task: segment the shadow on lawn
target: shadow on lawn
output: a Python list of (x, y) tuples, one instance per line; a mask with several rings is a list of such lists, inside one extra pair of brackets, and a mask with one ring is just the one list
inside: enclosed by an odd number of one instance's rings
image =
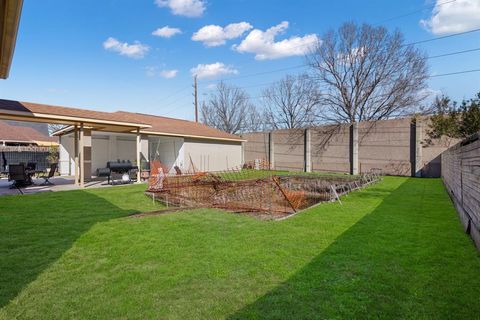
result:
[(70, 248), (77, 238), (90, 229), (94, 224), (130, 214), (137, 211), (130, 209), (123, 209), (105, 199), (86, 191), (79, 190), (74, 191), (22, 196), (7, 196), (0, 198), (1, 211), (0, 220), (0, 309), (4, 306), (19, 293), (26, 285), (35, 280), (38, 275)]
[[(389, 194), (374, 211), (366, 216), (338, 238), (334, 243), (288, 280), (257, 300), (229, 317), (229, 319), (272, 319), (379, 318), (410, 318), (449, 315), (460, 315), (468, 306), (461, 296), (461, 287), (468, 284), (472, 280), (461, 276), (462, 261), (453, 261), (456, 266), (441, 268), (445, 263), (451, 264), (457, 250), (475, 250), (470, 245), (462, 245), (469, 241), (455, 225), (456, 218), (450, 209), (435, 211), (436, 206), (443, 206), (446, 197), (442, 188), (434, 184), (442, 184), (439, 180), (414, 181), (409, 179)], [(445, 298), (454, 299), (457, 303), (445, 303)], [(423, 201), (413, 200), (426, 196)], [(357, 196), (369, 196), (369, 192)], [(450, 257), (442, 260), (445, 255)]]

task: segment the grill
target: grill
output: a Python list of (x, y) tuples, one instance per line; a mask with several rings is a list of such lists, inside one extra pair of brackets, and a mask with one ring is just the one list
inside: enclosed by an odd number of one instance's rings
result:
[[(107, 162), (107, 168), (101, 168), (97, 169), (97, 176), (102, 177), (100, 176), (108, 177), (108, 183), (114, 184), (120, 182), (124, 183), (128, 183), (132, 182), (135, 178), (138, 167), (133, 165), (129, 160), (125, 161), (125, 160), (122, 161), (118, 160), (116, 161), (111, 161)], [(132, 180), (132, 175), (134, 176)]]
[(128, 159), (127, 161), (123, 160), (124, 161), (111, 161), (107, 162), (107, 168), (113, 173), (117, 173), (119, 174), (128, 173), (130, 170), (138, 168), (137, 167), (132, 165), (132, 164)]

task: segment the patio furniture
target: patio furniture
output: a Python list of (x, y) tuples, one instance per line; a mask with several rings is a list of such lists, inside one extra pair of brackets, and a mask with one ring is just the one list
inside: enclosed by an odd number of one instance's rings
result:
[(14, 188), (18, 189), (23, 195), (23, 192), (19, 188), (27, 186), (31, 184), (31, 180), (25, 170), (25, 166), (23, 164), (19, 164), (17, 165), (9, 165), (8, 178), (9, 181), (14, 181), (11, 187), (12, 189)]
[(2, 151), (2, 166), (4, 172), (5, 170), (6, 172), (8, 163), (5, 155), (5, 154), (6, 153)]
[(36, 170), (36, 165), (38, 165), (34, 162), (28, 162), (26, 168), (28, 170), (34, 170), (32, 171)]
[(44, 182), (40, 185), (53, 185), (53, 183), (49, 181), (54, 175), (57, 169), (57, 165), (58, 164), (54, 163), (50, 165), (50, 170), (47, 175), (40, 176), (40, 178), (44, 179)]

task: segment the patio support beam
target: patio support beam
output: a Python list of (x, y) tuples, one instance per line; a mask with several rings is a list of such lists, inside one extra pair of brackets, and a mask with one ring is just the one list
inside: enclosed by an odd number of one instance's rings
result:
[(83, 187), (84, 187), (84, 180), (85, 176), (84, 167), (84, 125), (85, 124), (81, 123), (80, 128), (80, 139), (79, 143), (80, 157), (80, 186)]
[(141, 139), (140, 128), (137, 128), (136, 135), (136, 163), (138, 168), (137, 173), (137, 182), (138, 184), (141, 180), (141, 149), (142, 151), (141, 144)]
[(74, 156), (75, 176), (75, 185), (79, 185), (79, 141), (78, 132), (78, 128), (75, 124), (74, 131)]
[(91, 180), (91, 159), (92, 147), (91, 130), (84, 128), (83, 122), (80, 127), (80, 186), (84, 188), (86, 180)]

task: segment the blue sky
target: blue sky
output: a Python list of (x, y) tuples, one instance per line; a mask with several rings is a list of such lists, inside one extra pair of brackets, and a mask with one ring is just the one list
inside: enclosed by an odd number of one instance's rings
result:
[[(252, 97), (260, 95), (264, 84), (278, 80), (286, 73), (301, 72), (301, 68), (250, 77), (241, 76), (300, 65), (304, 62), (303, 55), (287, 56), (307, 43), (315, 36), (319, 38), (328, 29), (337, 27), (345, 21), (352, 21), (383, 25), (390, 29), (398, 28), (404, 33), (407, 42), (424, 40), (480, 27), (480, 0), (440, 0), (436, 1), (412, 0), (383, 1), (377, 0), (310, 1), (272, 0), (145, 0), (59, 1), (49, 0), (41, 1), (25, 0), (14, 59), (9, 78), (0, 82), (0, 94), (2, 98), (108, 111), (121, 110), (156, 114), (193, 120), (191, 69), (198, 66), (200, 98), (204, 98), (212, 84), (223, 78), (231, 78), (230, 83), (245, 87)], [(468, 98), (480, 90), (480, 72), (433, 78), (428, 82), (432, 92), (442, 91), (457, 99)], [(430, 56), (480, 47), (480, 31), (469, 34), (426, 43), (419, 45)], [(480, 51), (429, 60), (431, 74), (439, 74), (480, 68)], [(276, 26), (275, 38), (269, 40), (265, 30)], [(163, 29), (152, 35), (153, 31), (168, 26), (173, 29)], [(283, 44), (273, 43), (284, 40)]]

